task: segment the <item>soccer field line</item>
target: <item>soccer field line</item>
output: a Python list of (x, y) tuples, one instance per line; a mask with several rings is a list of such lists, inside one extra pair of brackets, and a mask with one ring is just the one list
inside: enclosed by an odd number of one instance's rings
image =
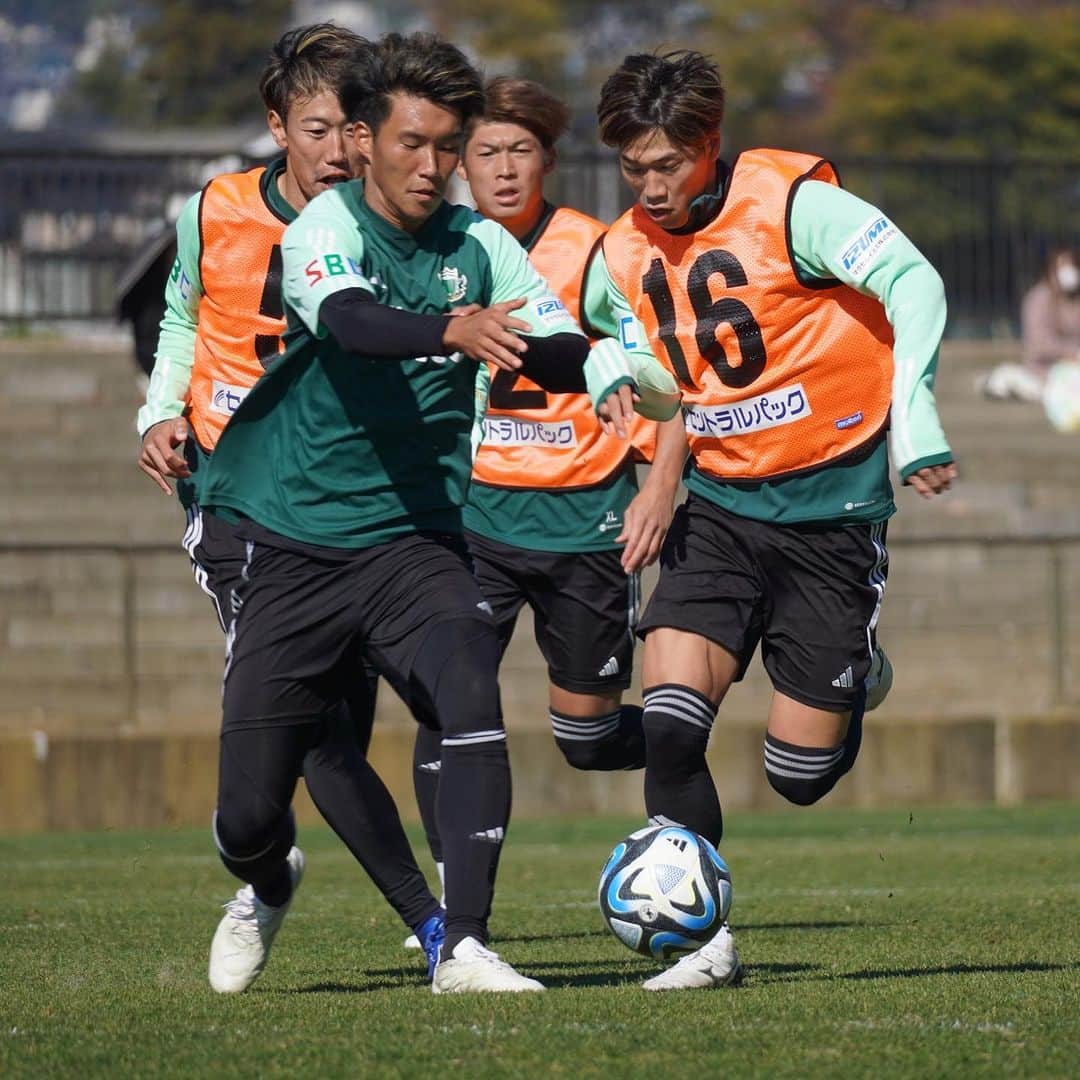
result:
[[(867, 887), (800, 888), (796, 887), (738, 889), (736, 896), (739, 903), (765, 899), (791, 897), (815, 898), (884, 897), (894, 898), (918, 894), (945, 894), (983, 896), (1015, 896), (1015, 885), (1004, 883), (998, 886), (938, 884)], [(595, 907), (598, 903), (594, 897), (589, 899), (548, 902), (516, 900), (517, 904), (542, 910), (551, 909), (579, 909)], [(1080, 881), (1055, 882), (1054, 889), (1068, 893), (1080, 893)]]

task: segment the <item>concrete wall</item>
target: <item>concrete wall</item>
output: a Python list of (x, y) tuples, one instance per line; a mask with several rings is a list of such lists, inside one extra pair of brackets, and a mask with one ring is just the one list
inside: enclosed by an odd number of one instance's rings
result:
[[(136, 471), (133, 417), (139, 396), (128, 356), (58, 343), (0, 347), (0, 830), (204, 821), (213, 797), (223, 640), (206, 597), (195, 587), (179, 544), (182, 512)], [(1031, 542), (1036, 534), (1080, 535), (1080, 440), (1052, 433), (1035, 407), (991, 404), (973, 396), (974, 372), (1009, 354), (968, 346), (946, 350), (939, 380), (940, 407), (965, 479), (947, 499), (923, 504), (909, 490), (897, 494), (903, 509), (890, 528), (891, 569), (880, 633), (898, 672), (892, 696), (871, 725), (858, 769), (831, 798), (866, 802), (1073, 797), (1076, 785), (1064, 763), (1075, 746), (1080, 702), (1080, 542)], [(639, 810), (640, 777), (575, 774), (561, 762), (547, 729), (545, 674), (525, 618), (503, 665), (504, 703), (515, 755), (518, 813)], [(732, 806), (776, 805), (761, 776), (759, 747), (770, 690), (758, 665), (725, 702), (711, 751), (725, 797)], [(381, 696), (375, 754), (407, 809), (412, 807), (408, 769), (413, 724), (388, 689)]]

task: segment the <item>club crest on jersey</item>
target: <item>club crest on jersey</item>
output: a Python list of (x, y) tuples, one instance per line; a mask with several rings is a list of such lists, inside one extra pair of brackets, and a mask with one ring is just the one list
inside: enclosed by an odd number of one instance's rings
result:
[(446, 288), (449, 302), (453, 303), (462, 300), (466, 295), (468, 284), (468, 277), (455, 267), (445, 266), (439, 272), (439, 277)]

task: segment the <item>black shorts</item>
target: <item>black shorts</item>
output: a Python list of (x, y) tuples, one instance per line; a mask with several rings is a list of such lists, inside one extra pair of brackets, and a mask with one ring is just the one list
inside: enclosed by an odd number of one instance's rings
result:
[(222, 630), (226, 632), (240, 606), (240, 590), (243, 583), (242, 574), (246, 559), (246, 542), (236, 534), (234, 527), (222, 519), (202, 510), (196, 502), (187, 507), (187, 526), (182, 543), (189, 556), (195, 581), (212, 601)]
[(594, 694), (625, 690), (631, 683), (634, 633), (640, 601), (640, 575), (627, 575), (620, 565), (621, 550), (580, 553), (543, 552), (508, 545), (471, 532), (467, 536), (477, 582), (491, 607), (504, 651), (510, 640), (518, 613), (526, 602), (533, 611), (535, 639), (548, 666), (550, 682), (572, 693)]
[(462, 538), (411, 534), (366, 549), (347, 551), (273, 546), (255, 539), (248, 542), (242, 605), (231, 630), (225, 676), (223, 730), (305, 722), (330, 716), (354, 679), (359, 656), (365, 656), (411, 706), (418, 719), (434, 724), (433, 715), (418, 708), (409, 684), (416, 657), (431, 629), (445, 621), (462, 618), (492, 623), (483, 597), (469, 569)]
[(760, 641), (764, 666), (776, 690), (812, 707), (838, 712), (849, 710), (870, 666), (877, 622), (887, 577), (886, 523), (840, 526), (814, 524), (776, 525), (739, 517), (693, 494), (675, 514), (661, 553), (660, 577), (638, 630), (640, 637), (661, 626), (693, 632), (719, 644), (738, 658), (740, 679)]

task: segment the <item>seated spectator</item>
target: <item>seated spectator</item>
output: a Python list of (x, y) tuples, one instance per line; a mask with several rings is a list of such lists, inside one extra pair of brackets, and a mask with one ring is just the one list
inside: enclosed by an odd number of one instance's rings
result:
[(1052, 251), (1044, 276), (1024, 295), (1021, 308), (1022, 364), (1002, 364), (980, 378), (980, 389), (988, 398), (1042, 402), (1049, 372), (1059, 363), (1080, 361), (1080, 265), (1074, 252), (1066, 247)]

